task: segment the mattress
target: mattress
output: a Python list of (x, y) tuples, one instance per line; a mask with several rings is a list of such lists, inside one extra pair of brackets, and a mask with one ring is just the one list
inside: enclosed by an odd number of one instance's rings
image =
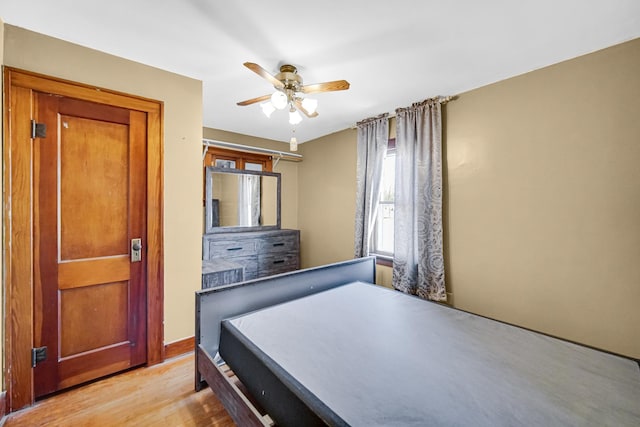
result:
[(227, 320), (222, 323), (219, 353), (278, 425), (439, 426), (593, 425), (640, 426), (640, 367), (636, 361), (582, 346), (426, 301), (374, 285), (357, 282)]

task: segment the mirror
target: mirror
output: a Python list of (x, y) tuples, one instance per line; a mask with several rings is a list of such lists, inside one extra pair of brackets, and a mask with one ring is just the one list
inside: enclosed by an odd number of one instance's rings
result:
[(205, 233), (280, 229), (280, 173), (212, 167), (206, 167), (205, 191)]

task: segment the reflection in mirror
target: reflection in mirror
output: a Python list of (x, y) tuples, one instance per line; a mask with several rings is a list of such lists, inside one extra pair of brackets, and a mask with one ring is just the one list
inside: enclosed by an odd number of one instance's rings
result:
[(209, 167), (206, 173), (206, 209), (205, 218), (206, 224), (205, 233), (217, 232), (240, 231), (274, 229), (280, 229), (280, 174), (276, 173)]

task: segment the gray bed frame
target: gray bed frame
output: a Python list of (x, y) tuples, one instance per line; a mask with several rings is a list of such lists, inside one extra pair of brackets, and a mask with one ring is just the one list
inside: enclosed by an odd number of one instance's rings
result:
[[(318, 388), (317, 377), (305, 375), (291, 376), (285, 367), (291, 350), (273, 331), (296, 330), (285, 323), (299, 313), (316, 313), (299, 317), (304, 324), (297, 332), (308, 330), (309, 320), (318, 321), (335, 332), (351, 320), (343, 316), (337, 320), (338, 328), (331, 328), (327, 318), (335, 306), (340, 313), (350, 312), (348, 302), (369, 295), (370, 299), (363, 307), (390, 307), (393, 313), (407, 306), (406, 300), (401, 306), (389, 301), (398, 301), (400, 296), (390, 293), (390, 298), (380, 297), (384, 290), (369, 284), (375, 283), (375, 258), (364, 258), (196, 292), (196, 389), (200, 391), (206, 381), (238, 426), (273, 426), (273, 420), (255, 401), (261, 401), (283, 425), (298, 425), (300, 419), (328, 423), (320, 414), (335, 415), (330, 425), (347, 425), (345, 419), (378, 420), (380, 406), (375, 402), (386, 402), (385, 388), (390, 384), (388, 373), (400, 379), (403, 392), (413, 387), (412, 396), (419, 396), (425, 382), (412, 381), (421, 371), (414, 367), (401, 376), (393, 366), (374, 378), (366, 376), (378, 367), (359, 369), (365, 359), (360, 349), (388, 360), (398, 359), (401, 366), (413, 366), (398, 353), (385, 353), (388, 348), (404, 348), (407, 335), (388, 336), (381, 348), (377, 339), (360, 341), (357, 347), (344, 354), (344, 364), (335, 366), (338, 377)], [(640, 411), (635, 404), (640, 397), (640, 364), (638, 360), (605, 352), (437, 304), (416, 311), (415, 300), (410, 300), (413, 323), (439, 321), (443, 329), (442, 336), (431, 333), (417, 341), (449, 343), (430, 353), (442, 371), (429, 371), (420, 378), (443, 385), (453, 382), (447, 372), (457, 373), (456, 380), (445, 396), (451, 396), (451, 390), (466, 390), (461, 399), (469, 405), (444, 414), (420, 413), (419, 422), (432, 415), (440, 422), (447, 419), (457, 425), (495, 425), (496, 420), (503, 420), (502, 425), (527, 424), (537, 419), (573, 425), (580, 419), (590, 425), (614, 424), (621, 425), (640, 425)], [(368, 406), (357, 404), (369, 418), (353, 413), (347, 419), (330, 408), (317, 412), (318, 408), (352, 385), (352, 378), (370, 378), (363, 385), (384, 392)], [(377, 331), (389, 325), (388, 319), (373, 319), (371, 310), (351, 313), (354, 317), (364, 314)], [(218, 355), (221, 336), (224, 351), (241, 382)], [(257, 337), (275, 359), (269, 362), (260, 348), (252, 343)], [(394, 422), (407, 417), (401, 404), (395, 408)], [(340, 402), (343, 416), (350, 407), (343, 392)], [(352, 341), (348, 333), (335, 335), (343, 345)], [(293, 390), (312, 390), (323, 395), (305, 394), (302, 399)], [(304, 418), (296, 408), (308, 408), (315, 416)], [(353, 328), (361, 338), (367, 336), (355, 320)], [(327, 366), (326, 359), (313, 358), (321, 366)], [(309, 299), (299, 299), (322, 291), (329, 291)], [(293, 365), (299, 375), (302, 371), (299, 363)], [(370, 397), (376, 394), (364, 392), (362, 387), (358, 391)], [(466, 388), (467, 383), (477, 385), (478, 389)], [(383, 418), (393, 414), (392, 410), (383, 412)], [(277, 325), (272, 331), (261, 327)], [(441, 401), (437, 408), (449, 407)], [(394, 324), (394, 332), (403, 329)], [(355, 293), (354, 286), (364, 286)], [(307, 360), (303, 355), (295, 362)], [(299, 332), (296, 342), (303, 341)], [(295, 379), (304, 377), (304, 384)]]
[(196, 292), (195, 334), (196, 346), (195, 388), (199, 392), (205, 385), (205, 381), (215, 392), (239, 425), (264, 425), (261, 415), (259, 420), (248, 421), (243, 414), (239, 420), (235, 418), (232, 408), (245, 401), (229, 397), (230, 401), (225, 402), (222, 396), (239, 390), (234, 390), (231, 383), (225, 384), (227, 378), (221, 366), (223, 362), (218, 355), (221, 322), (225, 319), (296, 299), (355, 281), (375, 283), (375, 257), (366, 257), (322, 266), (209, 289)]

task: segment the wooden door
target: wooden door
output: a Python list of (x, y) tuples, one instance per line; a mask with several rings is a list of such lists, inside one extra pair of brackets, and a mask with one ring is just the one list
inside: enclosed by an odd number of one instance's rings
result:
[[(46, 137), (34, 139), (33, 214), (34, 234), (34, 347), (46, 347), (47, 357), (34, 369), (34, 390), (37, 397), (146, 362), (146, 285), (145, 281), (146, 213), (146, 113), (44, 93), (34, 93), (36, 122), (46, 124)], [(132, 261), (132, 239), (141, 239), (141, 258)]]
[[(4, 243), (5, 347), (4, 379), (7, 411), (14, 411), (34, 403), (35, 395), (46, 393), (52, 383), (59, 388), (138, 363), (152, 364), (164, 361), (163, 326), (163, 177), (162, 102), (4, 66), (3, 208)], [(141, 263), (128, 264), (129, 276), (125, 274), (124, 254), (128, 254), (130, 246), (123, 248), (122, 225), (117, 218), (102, 211), (103, 200), (108, 200), (106, 209), (126, 203), (128, 236), (141, 237), (143, 246)], [(55, 360), (56, 369), (48, 372), (43, 365), (32, 367), (32, 348), (50, 344), (48, 360)], [(77, 143), (86, 135), (87, 141), (100, 137), (101, 145), (122, 144), (122, 127), (128, 128), (127, 154), (115, 154), (99, 145)], [(32, 136), (32, 119), (51, 121), (45, 139)], [(99, 305), (79, 305), (77, 309), (65, 311), (74, 301), (84, 302), (90, 290), (98, 290)], [(98, 193), (101, 200), (92, 199), (90, 206), (83, 206), (86, 200), (73, 200), (66, 210), (68, 196), (85, 197), (83, 191)], [(115, 189), (121, 190), (122, 181), (113, 174), (115, 170), (126, 174), (127, 201), (114, 196)], [(113, 301), (124, 301), (125, 287), (127, 295), (126, 322), (113, 322), (124, 306)], [(132, 215), (139, 200), (145, 198), (140, 216)], [(77, 176), (73, 181), (64, 180), (70, 170)], [(147, 147), (135, 143), (143, 134)], [(89, 286), (91, 276), (99, 277), (95, 285)], [(68, 139), (76, 144), (57, 147)], [(51, 315), (62, 308), (59, 320)], [(58, 364), (59, 347), (65, 352)], [(86, 216), (95, 216), (96, 221), (88, 221)], [(127, 163), (127, 173), (119, 165)], [(147, 288), (138, 288), (141, 280)], [(68, 166), (64, 158), (72, 158)]]

